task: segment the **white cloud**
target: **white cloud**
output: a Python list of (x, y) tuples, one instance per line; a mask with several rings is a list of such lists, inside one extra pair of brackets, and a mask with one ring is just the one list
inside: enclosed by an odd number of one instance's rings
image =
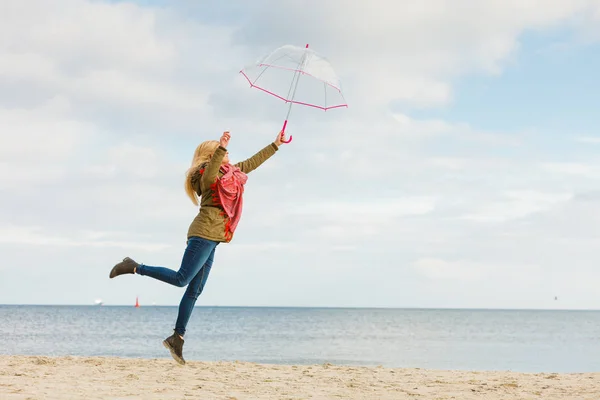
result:
[(363, 201), (346, 202), (338, 201), (332, 202), (322, 201), (311, 204), (304, 204), (296, 209), (294, 212), (302, 215), (315, 215), (330, 221), (334, 221), (346, 218), (351, 215), (353, 220), (377, 221), (381, 220), (385, 221), (397, 217), (426, 214), (434, 210), (435, 204), (435, 199), (430, 197), (413, 197), (401, 198), (389, 199), (375, 199), (367, 204)]
[(31, 109), (16, 108), (12, 109), (0, 109), (0, 160), (22, 161), (31, 163), (56, 161), (60, 161), (71, 154), (81, 142), (81, 138), (95, 129), (88, 124), (71, 119), (68, 114), (69, 103), (65, 98), (56, 97), (37, 108)]
[(600, 144), (600, 137), (594, 136), (583, 136), (577, 138), (577, 141), (582, 143), (599, 144)]
[(63, 247), (90, 247), (105, 248), (109, 247), (120, 248), (129, 250), (160, 251), (171, 247), (170, 245), (161, 243), (143, 242), (130, 242), (126, 240), (130, 234), (115, 232), (99, 232), (89, 231), (78, 232), (74, 235), (68, 236), (57, 235), (38, 226), (25, 227), (23, 226), (0, 226), (0, 243), (4, 244), (19, 245)]
[(532, 191), (513, 191), (502, 194), (504, 199), (487, 204), (462, 218), (479, 222), (490, 222), (495, 223), (500, 222), (504, 222), (508, 220), (522, 218), (534, 213), (543, 211), (547, 211), (558, 205), (565, 203), (573, 198), (573, 194), (569, 193), (543, 193)]
[[(464, 302), (486, 298), (489, 304), (504, 304), (485, 296), (486, 279), (498, 279), (508, 288), (519, 288), (512, 275), (558, 286), (572, 257), (567, 247), (587, 256), (575, 267), (581, 276), (593, 277), (596, 204), (575, 194), (593, 187), (598, 167), (578, 156), (563, 164), (553, 153), (529, 152), (532, 135), (495, 131), (484, 125), (413, 116), (407, 109), (446, 105), (453, 101), (456, 79), (471, 74), (498, 74), (518, 56), (520, 35), (526, 32), (569, 26), (579, 32), (585, 16), (598, 10), (594, 1), (458, 1), (451, 6), (439, 0), (410, 5), (379, 0), (362, 7), (335, 0), (324, 3), (275, 2), (237, 3), (244, 19), (212, 18), (222, 3), (174, 2), (165, 7), (78, 0), (55, 2), (25, 0), (0, 6), (0, 248), (4, 258), (3, 271), (48, 281), (69, 302), (81, 302), (89, 292), (115, 303), (128, 301), (117, 283), (92, 279), (78, 292), (69, 291), (67, 272), (85, 264), (91, 277), (106, 277), (111, 266), (126, 254), (155, 265), (178, 266), (185, 244), (185, 231), (197, 211), (183, 193), (183, 178), (196, 144), (229, 128), (233, 133), (231, 158), (243, 159), (273, 139), (287, 110), (285, 105), (249, 89), (237, 73), (242, 65), (283, 44), (307, 43), (329, 58), (342, 79), (350, 109), (324, 113), (294, 107), (289, 127), (295, 139), (252, 175), (247, 188), (243, 218), (233, 244), (220, 246), (212, 285), (203, 301), (220, 304), (310, 304), (401, 305), (405, 301), (436, 306), (452, 298), (452, 283), (471, 282)], [(177, 303), (179, 296), (148, 280), (140, 280), (136, 289), (160, 303)], [(0, 289), (0, 303), (23, 300), (21, 287)], [(538, 273), (542, 246), (552, 278)], [(185, 7), (210, 7), (199, 17)], [(62, 273), (60, 281), (48, 274), (56, 267)], [(519, 299), (528, 304), (535, 301), (524, 293)], [(282, 25), (280, 15), (295, 16)], [(25, 301), (50, 301), (43, 296)], [(45, 265), (33, 273), (30, 265)], [(397, 281), (406, 285), (400, 295)]]
[(158, 31), (156, 10), (138, 6), (130, 3), (106, 3), (94, 1), (74, 0), (63, 0), (61, 4), (35, 0), (24, 0), (3, 7), (3, 22), (0, 28), (0, 46), (5, 49), (9, 49), (15, 54), (31, 52), (40, 57), (47, 57), (63, 68), (70, 67), (77, 71), (101, 67), (118, 67), (128, 69), (153, 69), (171, 67), (177, 56), (177, 52), (169, 41), (164, 39)]
[(206, 104), (208, 97), (206, 93), (192, 91), (171, 83), (158, 83), (141, 79), (134, 73), (128, 75), (120, 71), (108, 70), (90, 72), (78, 80), (69, 80), (67, 90), (102, 101), (120, 105), (130, 104), (134, 105), (141, 104), (194, 111), (201, 110)]
[(105, 163), (90, 165), (83, 171), (93, 176), (103, 179), (130, 176), (134, 178), (147, 179), (157, 177), (160, 168), (169, 165), (165, 161), (160, 159), (154, 148), (137, 146), (128, 142), (124, 142), (109, 149), (102, 159)]
[(541, 163), (541, 168), (552, 173), (564, 175), (577, 175), (591, 177), (595, 177), (599, 176), (600, 172), (600, 166), (585, 163), (575, 162), (547, 162), (542, 164)]
[(393, 115), (399, 126), (395, 130), (396, 133), (408, 138), (419, 139), (427, 139), (442, 136), (450, 136), (456, 139), (468, 141), (479, 142), (487, 144), (516, 146), (521, 144), (521, 139), (512, 135), (480, 131), (474, 129), (466, 123), (451, 123), (441, 120), (418, 120), (404, 114), (397, 113)]
[(466, 168), (470, 164), (470, 160), (464, 158), (456, 157), (433, 157), (428, 159), (428, 161), (432, 166), (441, 168), (442, 169), (457, 170), (461, 170)]
[(66, 168), (59, 166), (46, 166), (40, 169), (40, 165), (25, 165), (12, 163), (0, 162), (0, 189), (7, 190), (23, 189), (27, 190), (31, 190), (33, 186), (46, 183), (57, 182), (64, 178), (67, 174)]
[(525, 266), (521, 265), (500, 264), (493, 262), (478, 262), (466, 260), (449, 261), (436, 258), (421, 258), (413, 263), (413, 267), (421, 274), (430, 279), (437, 280), (446, 280), (466, 282), (472, 282), (502, 278), (510, 278), (518, 280), (523, 284), (525, 279), (529, 282), (534, 281), (542, 271), (542, 269), (534, 265)]

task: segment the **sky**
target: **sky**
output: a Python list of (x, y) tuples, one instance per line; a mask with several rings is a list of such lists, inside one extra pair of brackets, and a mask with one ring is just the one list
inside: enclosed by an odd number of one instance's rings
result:
[(133, 305), (138, 295), (141, 304), (177, 305), (184, 290), (142, 276), (107, 277), (112, 266), (127, 255), (144, 264), (178, 269), (184, 251), (188, 226), (198, 211), (183, 191), (184, 175), (197, 144), (231, 131), (230, 159), (242, 161), (275, 139), (288, 109), (283, 102), (250, 88), (238, 70), (283, 45), (309, 45), (329, 60), (341, 81), (348, 108), (325, 112), (295, 106), (287, 130), (295, 139), (249, 176), (244, 199), (244, 213), (233, 242), (219, 245), (210, 277), (197, 305), (241, 306), (393, 307), (599, 309), (600, 179), (600, 77), (600, 0), (477, 0), (371, 1), (360, 7), (345, 1), (178, 1), (24, 0), (0, 3), (0, 304), (92, 304), (100, 298), (108, 305)]

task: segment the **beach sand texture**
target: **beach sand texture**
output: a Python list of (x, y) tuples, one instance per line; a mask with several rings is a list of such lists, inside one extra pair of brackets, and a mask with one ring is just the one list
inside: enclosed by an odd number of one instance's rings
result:
[(137, 359), (92, 357), (86, 358), (72, 357), (0, 356), (0, 400), (27, 399), (239, 399), (414, 399), (429, 400), (456, 399), (460, 400), (541, 399), (545, 400), (560, 399), (600, 399), (600, 373), (564, 374), (541, 373), (531, 374), (504, 372), (441, 371), (417, 369), (394, 369), (378, 367), (353, 367), (329, 365), (300, 366), (268, 365), (243, 362), (189, 362), (183, 367), (168, 359)]

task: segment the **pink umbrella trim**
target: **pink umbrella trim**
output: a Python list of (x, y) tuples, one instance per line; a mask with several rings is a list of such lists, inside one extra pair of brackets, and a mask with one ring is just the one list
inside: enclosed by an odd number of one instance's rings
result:
[[(252, 83), (251, 79), (242, 71), (239, 72), (246, 78), (250, 85), (250, 86), (258, 89), (264, 92), (280, 99), (286, 102), (286, 103), (290, 103), (302, 105), (312, 107), (326, 111), (332, 109), (344, 107), (348, 107), (347, 103), (333, 106), (326, 107), (308, 103), (292, 100), (287, 99), (273, 92), (256, 85)], [(335, 86), (328, 84), (333, 87), (339, 91)], [(298, 72), (303, 72), (301, 71), (298, 70)], [(307, 75), (311, 75), (306, 73), (305, 73)], [(317, 79), (319, 78), (314, 78)]]

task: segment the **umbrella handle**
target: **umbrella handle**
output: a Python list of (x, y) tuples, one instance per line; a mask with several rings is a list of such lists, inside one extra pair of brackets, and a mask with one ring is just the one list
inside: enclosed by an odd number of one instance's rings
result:
[[(283, 125), (282, 132), (281, 130), (282, 134), (286, 131), (285, 130), (287, 125), (287, 119), (286, 119)], [(290, 143), (292, 141), (292, 137), (291, 135), (287, 141), (282, 140), (282, 143)]]

